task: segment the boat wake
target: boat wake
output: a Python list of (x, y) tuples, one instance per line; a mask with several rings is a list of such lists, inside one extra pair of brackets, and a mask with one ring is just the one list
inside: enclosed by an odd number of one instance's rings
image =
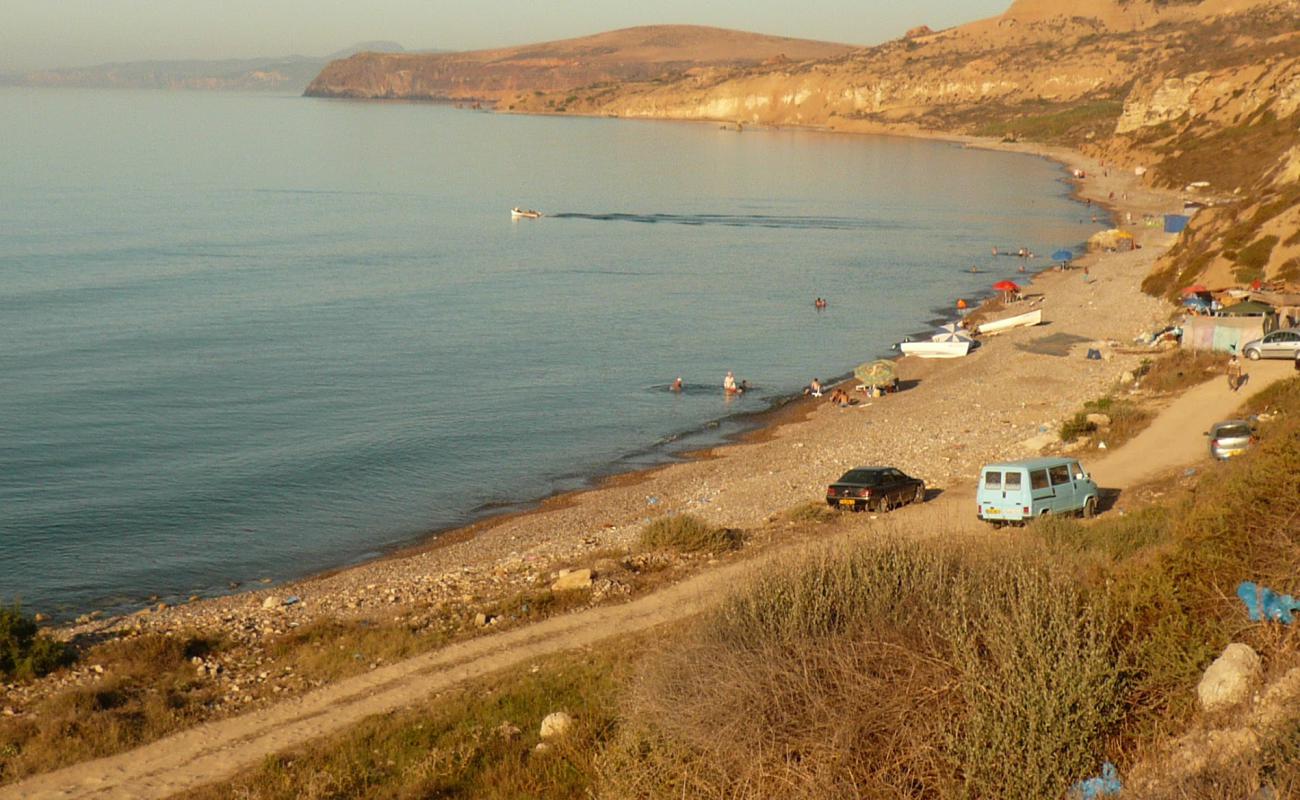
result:
[(782, 229), (831, 230), (853, 230), (895, 228), (904, 227), (897, 224), (861, 218), (843, 217), (706, 214), (670, 214), (596, 213), (567, 212), (548, 215), (551, 219), (567, 219), (648, 224), (666, 224), (698, 226), (756, 227)]

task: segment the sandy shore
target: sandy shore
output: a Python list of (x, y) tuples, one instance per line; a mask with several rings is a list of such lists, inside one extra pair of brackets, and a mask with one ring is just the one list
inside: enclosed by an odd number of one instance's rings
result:
[[(1168, 305), (1142, 294), (1137, 286), (1172, 240), (1158, 228), (1132, 227), (1142, 249), (1087, 257), (1091, 281), (1085, 281), (1081, 270), (1043, 272), (1034, 279), (1023, 307), (1043, 308), (1045, 324), (988, 338), (971, 356), (952, 363), (903, 359), (898, 366), (907, 390), (844, 410), (817, 401), (800, 401), (776, 415), (776, 425), (742, 442), (718, 448), (703, 458), (612, 479), (600, 487), (547, 500), (535, 511), (503, 517), (437, 536), (429, 545), (369, 563), (267, 589), (75, 626), (68, 633), (194, 627), (245, 630), (260, 616), (266, 596), (301, 598), (292, 608), (296, 617), (361, 614), (411, 601), (472, 600), (538, 584), (558, 568), (600, 551), (628, 548), (645, 522), (660, 516), (688, 512), (729, 527), (752, 528), (778, 512), (820, 498), (827, 483), (852, 466), (869, 463), (894, 465), (945, 491), (962, 486), (986, 460), (1035, 454), (1043, 439), (1086, 400), (1105, 394), (1124, 372), (1138, 367), (1140, 356), (1117, 354), (1103, 361), (1085, 360), (1083, 353), (1097, 342), (1130, 343), (1135, 335), (1161, 326), (1171, 313)], [(1079, 192), (1101, 204), (1113, 192), (1117, 211), (1140, 221), (1144, 213), (1160, 214), (1180, 208), (1177, 196), (1143, 187), (1130, 171), (1113, 171), (1105, 178), (1101, 166), (1075, 153), (968, 140), (970, 144), (1043, 155), (1089, 172)], [(1024, 350), (1025, 345), (1049, 337), (1072, 337), (1066, 356), (1045, 355)], [(1008, 273), (1019, 264), (1008, 258)]]

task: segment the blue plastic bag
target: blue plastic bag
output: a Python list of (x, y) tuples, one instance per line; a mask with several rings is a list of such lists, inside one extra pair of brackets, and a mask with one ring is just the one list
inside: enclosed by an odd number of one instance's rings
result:
[(1238, 585), (1236, 593), (1246, 606), (1250, 620), (1255, 622), (1266, 621), (1276, 621), (1288, 625), (1292, 623), (1294, 613), (1300, 610), (1300, 604), (1291, 595), (1280, 595), (1270, 589), (1258, 585), (1250, 581), (1244, 581)]
[(1099, 798), (1119, 795), (1123, 788), (1117, 769), (1112, 762), (1104, 762), (1100, 776), (1087, 779), (1074, 785), (1071, 790), (1071, 797), (1081, 800), (1095, 800)]

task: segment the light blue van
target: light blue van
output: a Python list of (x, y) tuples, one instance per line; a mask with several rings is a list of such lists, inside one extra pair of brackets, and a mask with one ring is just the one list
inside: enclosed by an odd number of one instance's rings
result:
[(1055, 457), (989, 464), (982, 468), (977, 493), (978, 514), (981, 519), (996, 525), (1012, 523), (1019, 524), (1045, 514), (1075, 514), (1085, 517), (1095, 516), (1098, 500), (1098, 487), (1075, 458)]

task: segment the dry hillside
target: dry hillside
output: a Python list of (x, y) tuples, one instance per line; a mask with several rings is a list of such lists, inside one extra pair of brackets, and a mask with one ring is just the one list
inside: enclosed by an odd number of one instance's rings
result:
[(595, 84), (551, 94), (517, 93), (498, 107), (523, 112), (563, 112), (632, 117), (686, 119), (777, 125), (807, 125), (846, 130), (917, 129), (1021, 138), (1076, 146), (1119, 166), (1148, 168), (1146, 180), (1169, 187), (1208, 182), (1198, 195), (1222, 205), (1196, 219), (1188, 238), (1198, 245), (1177, 247), (1147, 285), (1152, 292), (1171, 292), (1200, 279), (1219, 285), (1256, 279), (1300, 281), (1300, 214), (1296, 148), (1300, 141), (1300, 5), (1294, 0), (1128, 0), (1018, 0), (1002, 16), (935, 33), (920, 27), (907, 37), (874, 47), (814, 60), (698, 70), (671, 80)]
[(854, 49), (848, 45), (770, 36), (707, 27), (666, 25), (631, 28), (567, 40), (500, 49), (444, 54), (406, 54), (364, 53), (330, 63), (307, 88), (308, 96), (361, 98), (494, 101), (517, 93), (564, 92), (579, 86), (616, 82), (666, 80), (703, 69), (726, 68), (763, 63), (836, 57)]

